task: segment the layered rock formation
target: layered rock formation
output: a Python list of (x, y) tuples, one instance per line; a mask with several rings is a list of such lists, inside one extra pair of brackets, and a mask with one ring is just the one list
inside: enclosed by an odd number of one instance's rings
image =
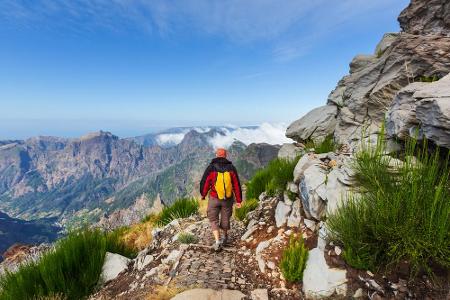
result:
[(408, 84), (430, 78), (442, 78), (450, 72), (450, 25), (449, 21), (450, 7), (449, 2), (437, 0), (424, 2), (419, 0), (413, 0), (409, 6), (402, 12), (399, 18), (400, 25), (403, 31), (397, 34), (393, 33), (386, 34), (376, 48), (375, 55), (357, 55), (350, 64), (350, 74), (341, 79), (335, 89), (330, 93), (326, 106), (315, 109), (299, 120), (292, 124), (287, 132), (287, 136), (301, 142), (309, 138), (321, 138), (333, 132), (336, 142), (356, 146), (361, 138), (368, 138), (377, 133), (388, 109), (392, 104), (397, 93)]
[(429, 83), (413, 83), (407, 86), (400, 91), (395, 98), (393, 103), (388, 112), (387, 117), (387, 134), (395, 138), (404, 139), (410, 136), (420, 138), (424, 137), (429, 140), (433, 141), (436, 145), (443, 147), (450, 148), (450, 74), (435, 82)]
[(450, 3), (445, 0), (429, 0), (427, 1), (412, 1), (408, 7), (400, 14), (399, 18), (400, 25), (403, 31), (415, 34), (425, 34), (449, 36), (450, 38)]

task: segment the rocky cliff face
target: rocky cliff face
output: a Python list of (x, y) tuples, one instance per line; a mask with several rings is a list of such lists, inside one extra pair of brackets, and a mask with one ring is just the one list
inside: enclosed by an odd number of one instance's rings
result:
[(420, 35), (423, 34), (450, 36), (450, 2), (443, 0), (436, 0), (422, 1), (416, 0), (411, 2), (407, 9), (404, 10), (400, 15), (398, 19), (401, 27), (403, 31), (412, 34)]
[(395, 98), (393, 103), (388, 112), (387, 117), (387, 134), (391, 137), (402, 139), (412, 136), (424, 137), (439, 146), (443, 147), (450, 148), (450, 74), (440, 80), (432, 83), (425, 83), (421, 82), (413, 83), (407, 86), (400, 91)]
[(327, 105), (314, 110), (289, 126), (287, 136), (301, 142), (309, 138), (322, 138), (329, 134), (334, 134), (336, 142), (356, 146), (361, 138), (368, 138), (377, 133), (386, 113), (391, 106), (397, 93), (410, 83), (427, 80), (431, 78), (442, 78), (450, 72), (450, 25), (449, 21), (450, 5), (447, 1), (423, 1), (413, 0), (409, 6), (400, 14), (399, 21), (403, 32), (386, 34), (378, 45), (373, 55), (357, 55), (350, 64), (350, 74), (341, 79), (336, 87), (329, 95)]
[(122, 140), (108, 132), (99, 132), (76, 139), (65, 139), (50, 137), (37, 137), (15, 143), (4, 145), (0, 148), (0, 180), (1, 208), (13, 215), (25, 218), (48, 217), (59, 217), (63, 214), (85, 208), (89, 209), (98, 205), (98, 200), (105, 198), (143, 176), (158, 171), (175, 162), (180, 154), (175, 148), (165, 152), (159, 147), (146, 148), (130, 141)]

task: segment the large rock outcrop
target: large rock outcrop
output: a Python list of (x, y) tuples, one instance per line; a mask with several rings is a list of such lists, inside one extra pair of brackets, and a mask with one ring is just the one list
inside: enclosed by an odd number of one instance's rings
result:
[(387, 114), (387, 133), (389, 136), (404, 139), (409, 136), (425, 137), (439, 146), (450, 148), (450, 74), (438, 81), (430, 83), (412, 83), (400, 91), (397, 95)]
[(426, 1), (418, 0), (413, 0), (407, 8), (400, 15), (398, 19), (401, 27), (404, 32), (415, 34), (422, 34), (443, 35), (450, 36), (450, 2), (446, 0), (430, 0)]
[[(315, 109), (302, 118), (294, 122), (289, 128), (286, 135), (300, 142), (308, 137), (319, 138), (334, 131), (335, 140), (339, 143), (357, 146), (360, 139), (369, 137), (377, 133), (388, 109), (391, 105), (396, 94), (404, 87), (420, 79), (434, 76), (441, 78), (450, 73), (450, 24), (447, 19), (450, 14), (450, 4), (446, 1), (434, 1), (412, 1), (411, 5), (402, 12), (399, 18), (400, 24), (404, 31), (398, 34), (389, 33), (385, 35), (377, 47), (374, 55), (357, 55), (350, 65), (350, 74), (341, 79), (336, 87), (329, 95), (326, 108), (322, 107)], [(336, 110), (336, 127), (325, 119), (323, 125), (325, 130), (316, 131), (319, 112)]]
[(332, 133), (336, 124), (337, 107), (328, 105), (316, 108), (309, 112), (305, 116), (291, 124), (287, 129), (286, 134), (287, 137), (294, 139), (298, 141), (304, 141), (310, 139), (319, 139)]

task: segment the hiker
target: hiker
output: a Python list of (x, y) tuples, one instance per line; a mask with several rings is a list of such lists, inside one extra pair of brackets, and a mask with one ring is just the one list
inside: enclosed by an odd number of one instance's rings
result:
[[(222, 148), (216, 149), (216, 158), (214, 158), (206, 169), (200, 183), (200, 193), (204, 201), (210, 190), (207, 211), (207, 215), (210, 222), (215, 241), (213, 247), (215, 251), (220, 250), (221, 246), (226, 244), (228, 240), (228, 231), (230, 228), (230, 220), (233, 208), (234, 200), (236, 200), (236, 207), (241, 208), (242, 192), (238, 174), (235, 167), (227, 158), (227, 151)], [(223, 232), (223, 236), (220, 239), (220, 228)], [(220, 222), (219, 220), (220, 213)]]

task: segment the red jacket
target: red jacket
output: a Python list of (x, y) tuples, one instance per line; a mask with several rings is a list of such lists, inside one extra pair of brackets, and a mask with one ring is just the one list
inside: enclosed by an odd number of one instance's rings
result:
[(208, 191), (210, 191), (210, 196), (217, 198), (217, 193), (215, 190), (215, 184), (218, 171), (222, 172), (227, 171), (230, 173), (232, 182), (233, 190), (234, 195), (237, 203), (241, 203), (242, 199), (242, 193), (241, 186), (238, 174), (236, 169), (230, 161), (225, 158), (214, 158), (211, 162), (205, 171), (203, 175), (202, 179), (200, 183), (200, 193), (203, 198), (207, 197)]

